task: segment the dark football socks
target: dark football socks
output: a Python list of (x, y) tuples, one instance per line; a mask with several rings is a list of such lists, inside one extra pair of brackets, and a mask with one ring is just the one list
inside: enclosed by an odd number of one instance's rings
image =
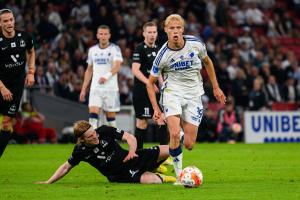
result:
[(147, 133), (147, 129), (142, 129), (136, 128), (135, 131), (135, 135), (137, 142), (137, 149), (141, 149), (143, 148), (144, 138), (145, 134)]

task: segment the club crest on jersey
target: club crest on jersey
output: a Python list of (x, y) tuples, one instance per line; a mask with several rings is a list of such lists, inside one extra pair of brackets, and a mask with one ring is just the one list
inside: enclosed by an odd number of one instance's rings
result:
[(20, 40), (20, 47), (25, 47), (25, 41), (24, 40)]
[(193, 58), (195, 54), (196, 53), (192, 52), (189, 54), (190, 58)]

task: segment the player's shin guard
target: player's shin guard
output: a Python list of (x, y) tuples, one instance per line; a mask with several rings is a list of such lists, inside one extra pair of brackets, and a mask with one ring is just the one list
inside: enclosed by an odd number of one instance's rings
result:
[(169, 135), (167, 130), (167, 126), (165, 125), (163, 125), (159, 127), (158, 130), (158, 134), (160, 145), (167, 145), (169, 142)]
[(12, 136), (12, 131), (7, 131), (1, 130), (0, 133), (0, 157), (1, 157), (4, 151), (5, 150), (8, 143)]
[(98, 114), (96, 113), (89, 113), (89, 122), (92, 126), (95, 130), (96, 129), (98, 125)]
[(114, 118), (107, 118), (107, 125), (109, 126), (116, 127), (116, 119)]
[(135, 131), (135, 135), (137, 142), (137, 149), (141, 149), (143, 148), (144, 138), (145, 134), (147, 133), (147, 129), (141, 129), (136, 127)]
[(181, 145), (180, 144), (177, 148), (173, 149), (170, 148), (169, 151), (170, 154), (173, 159), (173, 164), (176, 175), (176, 177), (180, 177), (179, 176), (182, 170), (182, 160), (183, 154)]

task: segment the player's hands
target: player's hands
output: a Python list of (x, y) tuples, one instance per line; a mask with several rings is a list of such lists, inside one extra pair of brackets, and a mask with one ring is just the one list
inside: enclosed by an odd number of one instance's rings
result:
[(80, 102), (84, 102), (85, 100), (86, 91), (85, 90), (81, 90), (79, 98)]
[(98, 81), (99, 84), (103, 84), (109, 79), (107, 79), (104, 77), (100, 77), (100, 79)]
[(166, 121), (164, 113), (161, 113), (161, 114), (160, 118), (156, 121), (157, 125), (161, 126), (166, 124)]
[(25, 80), (25, 85), (29, 87), (33, 86), (35, 81), (34, 76), (34, 74), (27, 74)]
[(226, 102), (226, 97), (223, 92), (219, 87), (215, 88), (213, 90), (214, 95), (218, 102), (224, 105)]
[(13, 94), (9, 91), (11, 90), (7, 89), (4, 85), (1, 89), (1, 94), (5, 102), (6, 101), (12, 101), (13, 99)]
[(136, 157), (138, 157), (138, 155), (133, 151), (129, 151), (127, 156), (124, 158), (123, 162), (126, 162)]
[(158, 123), (159, 120), (162, 119), (162, 113), (160, 109), (159, 108), (155, 108), (157, 109), (154, 109), (154, 112), (153, 117), (152, 117), (155, 122)]

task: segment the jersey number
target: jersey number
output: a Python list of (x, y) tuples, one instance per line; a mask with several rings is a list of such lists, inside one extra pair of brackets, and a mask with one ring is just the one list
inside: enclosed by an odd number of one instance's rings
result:
[(144, 110), (144, 114), (146, 115), (150, 115), (150, 109), (147, 107), (145, 107)]

